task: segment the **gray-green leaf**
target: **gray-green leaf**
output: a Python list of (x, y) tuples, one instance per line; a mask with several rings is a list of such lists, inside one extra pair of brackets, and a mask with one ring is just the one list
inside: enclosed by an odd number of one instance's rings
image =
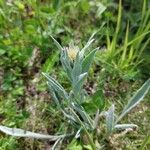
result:
[(148, 92), (150, 88), (150, 79), (148, 79), (136, 93), (129, 101), (128, 103), (124, 108), (121, 114), (118, 118), (116, 122), (116, 123), (120, 121), (128, 112), (140, 103)]
[(73, 86), (73, 88), (74, 94), (78, 94), (82, 87), (85, 79), (87, 75), (87, 72), (84, 73), (80, 75), (79, 75), (77, 83)]
[(137, 128), (138, 126), (134, 124), (117, 124), (117, 126), (116, 124), (114, 128), (118, 130), (122, 130), (130, 128)]
[(55, 91), (59, 94), (57, 95), (63, 96), (64, 99), (68, 99), (68, 95), (64, 88), (54, 79), (51, 77), (46, 73), (42, 73), (47, 79), (49, 83), (53, 88), (54, 90), (55, 88)]
[(80, 53), (79, 56), (80, 54), (80, 59), (82, 59), (86, 50), (89, 48), (92, 43), (93, 43), (94, 39), (90, 38), (90, 39), (83, 48), (84, 49), (81, 49)]
[(91, 64), (93, 60), (95, 53), (98, 49), (97, 47), (96, 49), (95, 49), (88, 54), (84, 59), (82, 65), (82, 72), (85, 73), (83, 72), (88, 72)]
[(31, 138), (44, 139), (48, 139), (52, 141), (54, 141), (58, 139), (66, 137), (67, 135), (52, 136), (50, 135), (41, 134), (28, 131), (22, 129), (14, 128), (9, 128), (5, 126), (0, 125), (0, 131), (1, 131), (9, 135), (15, 136), (18, 137), (26, 137)]
[(106, 114), (106, 119), (107, 133), (108, 135), (113, 131), (114, 127), (114, 120), (115, 116), (114, 118), (114, 112), (115, 108), (113, 104), (109, 109)]

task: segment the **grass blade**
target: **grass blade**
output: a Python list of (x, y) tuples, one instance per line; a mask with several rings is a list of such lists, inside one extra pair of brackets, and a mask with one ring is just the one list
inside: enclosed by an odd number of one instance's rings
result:
[(145, 148), (148, 143), (150, 143), (150, 133), (144, 140), (139, 150), (147, 150)]

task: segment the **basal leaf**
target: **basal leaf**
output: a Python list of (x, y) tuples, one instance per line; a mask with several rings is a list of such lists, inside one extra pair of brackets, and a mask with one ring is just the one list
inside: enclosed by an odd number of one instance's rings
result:
[(63, 138), (67, 136), (65, 135), (53, 136), (49, 135), (41, 134), (28, 131), (22, 129), (14, 128), (9, 128), (5, 126), (0, 125), (0, 131), (1, 131), (9, 135), (15, 136), (18, 137), (26, 137), (30, 138), (45, 139), (49, 139), (50, 141), (54, 141), (60, 138)]

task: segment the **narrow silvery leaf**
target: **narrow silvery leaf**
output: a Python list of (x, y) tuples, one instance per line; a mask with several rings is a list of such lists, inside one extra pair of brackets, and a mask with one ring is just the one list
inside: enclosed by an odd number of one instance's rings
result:
[(63, 110), (62, 111), (65, 117), (69, 119), (71, 121), (76, 122), (76, 119), (72, 116), (74, 115), (70, 115), (69, 112), (67, 112)]
[(130, 128), (137, 128), (138, 126), (134, 124), (117, 124), (117, 126), (116, 124), (114, 128), (118, 130), (122, 130)]
[(79, 59), (79, 53), (78, 53), (75, 61), (74, 64), (73, 68), (71, 73), (72, 73), (73, 84), (75, 84), (77, 82), (78, 78), (78, 77), (81, 73), (82, 69), (82, 67), (81, 63)]
[(15, 136), (18, 137), (24, 137), (31, 138), (44, 139), (48, 139), (52, 141), (54, 141), (60, 138), (64, 138), (69, 135), (64, 135), (54, 136), (42, 134), (32, 132), (23, 130), (24, 129), (13, 128), (9, 128), (5, 126), (1, 126), (0, 124), (0, 131), (1, 131), (9, 135)]
[(48, 83), (47, 83), (52, 97), (57, 106), (61, 109), (61, 107), (63, 107), (62, 103), (61, 102), (59, 99), (59, 97), (57, 96), (55, 91), (52, 86)]
[(98, 49), (97, 47), (96, 49), (95, 49), (88, 54), (84, 59), (82, 63), (82, 72), (85, 73), (83, 72), (88, 72), (91, 64), (93, 60), (95, 53)]
[(78, 78), (78, 82), (74, 85), (73, 90), (75, 94), (79, 94), (78, 93), (81, 89), (83, 85), (85, 79), (87, 75), (87, 73), (85, 73), (81, 74)]
[(51, 35), (51, 37), (53, 40), (58, 49), (61, 51), (63, 50), (63, 47), (58, 43), (56, 39), (54, 39)]
[(127, 105), (125, 107), (123, 111), (119, 117), (118, 118), (116, 122), (116, 123), (122, 119), (128, 112), (140, 103), (148, 92), (150, 87), (150, 79), (148, 79), (136, 93), (129, 101)]
[(46, 73), (42, 72), (42, 73), (47, 79), (49, 81), (55, 84), (61, 89), (63, 90), (64, 89), (56, 80), (51, 77)]
[(85, 52), (93, 42), (94, 40), (95, 39), (90, 39), (83, 48), (83, 50), (82, 48), (79, 54), (81, 59), (83, 58)]
[(82, 106), (72, 103), (72, 108), (81, 115), (79, 116), (83, 118), (81, 119), (85, 120), (83, 121), (88, 124), (91, 130), (94, 129), (92, 122), (92, 120), (88, 114), (87, 114)]
[(71, 75), (72, 69), (68, 55), (66, 50), (63, 50), (61, 53), (61, 58), (60, 59), (63, 67), (67, 74), (70, 81), (72, 81), (72, 76)]
[(115, 108), (113, 104), (109, 109), (106, 114), (106, 121), (107, 133), (109, 134), (113, 131), (114, 127), (114, 117), (115, 119), (114, 115), (115, 117), (114, 112)]
[(51, 77), (46, 73), (42, 73), (47, 79), (49, 83), (53, 88), (53, 90), (54, 88), (56, 92), (61, 96), (63, 96), (63, 98), (68, 99), (68, 95), (64, 88), (54, 79)]
[(77, 118), (74, 114), (73, 115), (71, 111), (70, 113), (70, 108), (68, 111), (64, 110), (66, 111), (62, 110), (61, 110), (66, 118), (67, 118), (69, 123), (71, 124), (76, 128), (80, 128), (80, 126), (79, 122)]
[(68, 99), (67, 92), (66, 94), (65, 90), (60, 88), (55, 82), (51, 81), (47, 82), (50, 84), (48, 85), (51, 85), (55, 91), (56, 93), (57, 91), (57, 93), (61, 98), (61, 95), (64, 99)]

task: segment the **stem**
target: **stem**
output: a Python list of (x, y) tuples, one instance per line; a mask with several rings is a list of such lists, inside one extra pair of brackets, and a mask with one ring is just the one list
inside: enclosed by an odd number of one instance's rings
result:
[(72, 112), (76, 117), (76, 118), (80, 124), (83, 128), (83, 130), (84, 130), (86, 134), (90, 144), (93, 150), (97, 150), (92, 138), (84, 125), (78, 116), (71, 107), (70, 109)]

